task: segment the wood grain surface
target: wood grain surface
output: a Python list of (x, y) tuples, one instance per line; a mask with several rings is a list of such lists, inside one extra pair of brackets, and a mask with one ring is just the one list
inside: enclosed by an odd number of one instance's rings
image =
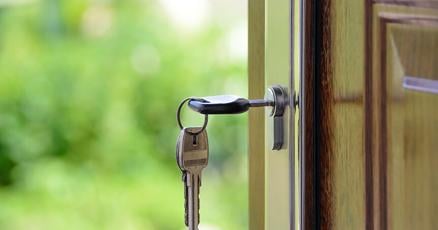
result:
[(374, 228), (379, 229), (435, 229), (438, 223), (436, 216), (438, 204), (432, 196), (438, 192), (438, 180), (435, 176), (433, 165), (438, 165), (437, 149), (438, 131), (438, 96), (424, 92), (417, 92), (403, 88), (403, 78), (408, 75), (426, 79), (438, 79), (438, 53), (438, 11), (432, 7), (426, 8), (412, 4), (391, 5), (387, 4), (375, 4), (373, 10), (373, 38), (371, 42), (373, 49), (371, 54), (373, 58), (372, 67), (372, 78), (374, 90), (374, 117), (376, 133), (373, 143), (376, 147), (373, 153), (373, 178), (367, 178), (373, 182), (374, 190)]
[(306, 74), (303, 80), (303, 109), (306, 122), (303, 123), (304, 153), (304, 224), (304, 229), (434, 229), (437, 225), (438, 204), (432, 196), (438, 192), (438, 181), (433, 170), (433, 165), (438, 165), (438, 115), (438, 95), (403, 88), (403, 78), (407, 76), (425, 79), (438, 79), (438, 15), (436, 1), (338, 1), (322, 0), (308, 2), (305, 33), (310, 37), (304, 51), (306, 55)]
[(315, 52), (307, 55), (307, 73), (304, 79), (306, 100), (304, 101), (305, 117), (305, 133), (306, 179), (305, 224), (305, 229), (363, 229), (365, 225), (365, 197), (364, 130), (365, 121), (363, 96), (364, 92), (364, 54), (365, 42), (364, 25), (364, 4), (360, 4), (356, 1), (335, 1), (325, 0), (314, 2), (313, 9), (308, 10), (308, 18), (313, 12), (313, 18), (309, 18), (309, 28), (313, 28), (313, 42), (306, 47), (307, 52)]

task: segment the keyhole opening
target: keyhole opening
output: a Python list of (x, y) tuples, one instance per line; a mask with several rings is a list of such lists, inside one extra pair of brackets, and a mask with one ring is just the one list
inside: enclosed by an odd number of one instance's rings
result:
[(192, 143), (195, 147), (198, 143), (198, 136), (197, 135), (193, 135)]

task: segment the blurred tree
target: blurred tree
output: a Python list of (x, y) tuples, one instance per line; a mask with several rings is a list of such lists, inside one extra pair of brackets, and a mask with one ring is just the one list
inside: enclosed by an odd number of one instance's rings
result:
[[(156, 1), (72, 1), (44, 0), (0, 9), (0, 186), (0, 225), (7, 229), (26, 229), (30, 227), (48, 229), (182, 229), (182, 185), (175, 161), (175, 140), (178, 130), (175, 120), (175, 108), (183, 98), (193, 94), (202, 95), (227, 92), (226, 82), (234, 82), (245, 93), (245, 62), (223, 62), (219, 48), (227, 29), (216, 25), (210, 25), (188, 39), (172, 28)], [(209, 127), (211, 143), (211, 163), (204, 179), (203, 204), (203, 223), (227, 229), (241, 229), (246, 227), (246, 181), (245, 166), (231, 170), (225, 165), (245, 165), (245, 145), (246, 135), (245, 116), (213, 118)], [(202, 117), (191, 114), (185, 118), (192, 124), (199, 122)]]

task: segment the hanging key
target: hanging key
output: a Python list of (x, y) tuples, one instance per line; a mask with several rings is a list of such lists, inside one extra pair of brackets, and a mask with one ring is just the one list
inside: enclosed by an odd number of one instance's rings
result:
[(177, 163), (183, 173), (183, 178), (185, 186), (185, 223), (189, 230), (198, 230), (198, 225), (200, 221), (199, 214), (199, 191), (201, 184), (201, 176), (202, 170), (208, 165), (208, 139), (206, 130), (199, 127), (191, 128), (183, 128), (180, 133), (177, 144), (177, 149), (176, 153)]

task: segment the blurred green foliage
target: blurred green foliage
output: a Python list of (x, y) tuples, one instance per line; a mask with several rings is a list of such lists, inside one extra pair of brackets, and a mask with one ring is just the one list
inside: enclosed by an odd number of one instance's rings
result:
[[(229, 93), (230, 82), (242, 95), (246, 95), (246, 65), (244, 61), (235, 61), (224, 59), (219, 47), (227, 29), (213, 24), (190, 36), (183, 36), (171, 25), (155, 1), (91, 1), (81, 0), (69, 1), (47, 0), (12, 6), (0, 4), (0, 229), (183, 229), (183, 194), (181, 176), (175, 161), (175, 142), (179, 131), (175, 119), (175, 110), (180, 101), (187, 96)], [(211, 119), (208, 127), (210, 142), (210, 164), (205, 171), (201, 193), (201, 219), (204, 229), (247, 229), (246, 116), (222, 116)], [(202, 122), (202, 117), (186, 110), (184, 114), (185, 123), (196, 124)]]

